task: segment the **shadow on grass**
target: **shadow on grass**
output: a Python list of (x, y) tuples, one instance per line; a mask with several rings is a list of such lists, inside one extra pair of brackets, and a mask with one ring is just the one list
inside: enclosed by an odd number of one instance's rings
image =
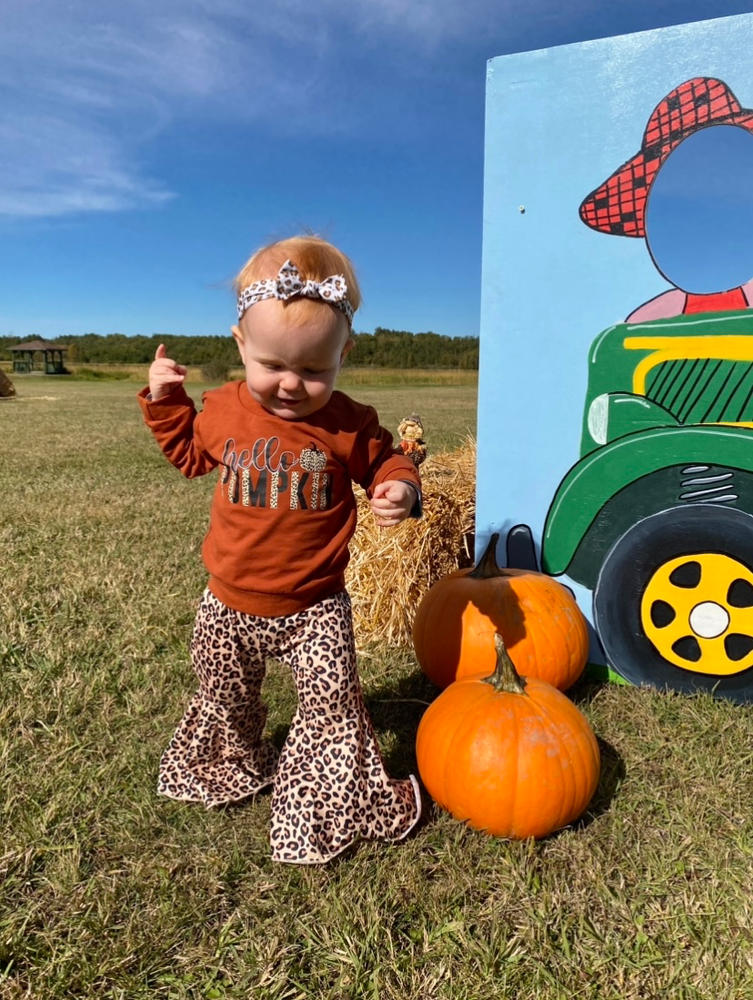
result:
[(585, 814), (572, 827), (577, 828), (584, 828), (609, 811), (612, 802), (625, 776), (625, 769), (624, 760), (615, 748), (607, 741), (597, 736), (601, 759), (601, 767), (599, 781), (597, 788)]
[[(409, 773), (417, 773), (415, 750), (416, 733), (421, 717), (428, 706), (441, 692), (417, 669), (416, 672), (370, 692), (366, 698), (366, 704), (378, 733), (390, 732), (394, 736), (384, 757), (385, 765), (389, 773), (399, 777)], [(626, 773), (624, 760), (613, 745), (601, 737), (597, 736), (601, 759), (599, 783), (587, 810), (582, 817), (571, 826), (577, 829), (586, 827), (609, 810)], [(588, 702), (592, 696), (593, 685), (576, 685), (574, 702)]]
[(366, 706), (378, 734), (390, 733), (383, 761), (389, 774), (400, 777), (410, 772), (416, 773), (415, 741), (419, 721), (429, 705), (440, 694), (439, 689), (430, 682), (418, 668), (413, 672), (365, 693)]

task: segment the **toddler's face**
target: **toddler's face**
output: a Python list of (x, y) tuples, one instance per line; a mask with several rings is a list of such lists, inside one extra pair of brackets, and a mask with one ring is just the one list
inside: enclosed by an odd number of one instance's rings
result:
[(306, 303), (303, 324), (299, 313), (295, 322), (283, 303), (275, 299), (267, 299), (253, 305), (244, 313), (239, 326), (231, 328), (245, 368), (247, 386), (253, 398), (270, 412), (284, 419), (295, 419), (308, 416), (325, 405), (330, 399), (343, 361), (352, 346), (347, 320), (338, 310), (322, 303)]

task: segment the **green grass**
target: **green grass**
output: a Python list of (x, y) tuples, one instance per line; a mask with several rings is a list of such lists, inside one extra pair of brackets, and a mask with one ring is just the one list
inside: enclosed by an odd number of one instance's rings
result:
[[(217, 812), (156, 798), (157, 761), (193, 688), (186, 646), (204, 576), (199, 555), (213, 477), (188, 483), (166, 464), (140, 421), (132, 383), (18, 378), (19, 400), (0, 403), (3, 583), (0, 593), (0, 770), (4, 797), (0, 841), (0, 998), (150, 1000), (409, 998), (556, 1000), (560, 998), (701, 1000), (753, 997), (753, 812), (750, 775), (753, 764), (752, 710), (709, 698), (669, 696), (630, 687), (582, 685), (573, 694), (600, 737), (604, 764), (599, 789), (584, 819), (543, 842), (507, 843), (475, 832), (439, 813), (400, 845), (364, 844), (322, 869), (272, 864), (267, 845), (269, 797)], [(415, 727), (434, 690), (419, 674), (411, 650), (371, 651), (360, 658), (364, 689), (388, 766), (398, 776), (412, 769)], [(389, 427), (413, 408), (423, 415), (430, 447), (451, 447), (473, 429), (474, 386), (404, 386), (360, 385), (356, 394), (377, 406)], [(293, 712), (295, 695), (287, 673), (273, 666), (265, 684), (271, 736), (280, 743)]]

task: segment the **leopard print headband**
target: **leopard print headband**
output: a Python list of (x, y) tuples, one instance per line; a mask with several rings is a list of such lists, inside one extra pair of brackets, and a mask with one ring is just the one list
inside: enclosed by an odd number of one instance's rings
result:
[(297, 297), (319, 299), (340, 309), (351, 326), (354, 313), (353, 307), (347, 298), (348, 287), (345, 278), (342, 274), (331, 275), (319, 282), (312, 279), (303, 281), (296, 265), (288, 259), (280, 269), (276, 278), (269, 278), (255, 281), (240, 292), (237, 300), (238, 320), (250, 306), (264, 299), (274, 298), (284, 301)]

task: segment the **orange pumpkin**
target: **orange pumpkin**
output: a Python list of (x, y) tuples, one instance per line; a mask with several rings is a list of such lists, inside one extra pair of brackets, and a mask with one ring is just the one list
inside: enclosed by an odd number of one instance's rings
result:
[(530, 570), (502, 569), (496, 564), (495, 551), (499, 535), (494, 533), (477, 567), (453, 572), (436, 582), (425, 594), (417, 610), (413, 627), (413, 641), (418, 661), (425, 674), (442, 689), (456, 679), (490, 673), (495, 665), (493, 637), (496, 631), (502, 635), (521, 672), (528, 677), (538, 677), (564, 691), (581, 676), (588, 656), (589, 640), (586, 621), (569, 590), (548, 575)]
[(497, 665), (491, 677), (462, 679), (450, 685), (427, 709), (418, 727), (416, 750), (419, 773), (431, 797), (457, 819), (493, 835), (516, 839), (543, 837), (576, 820), (583, 813), (597, 788), (600, 766), (598, 743), (586, 718), (566, 696), (542, 680), (519, 677), (499, 635), (495, 637)]

